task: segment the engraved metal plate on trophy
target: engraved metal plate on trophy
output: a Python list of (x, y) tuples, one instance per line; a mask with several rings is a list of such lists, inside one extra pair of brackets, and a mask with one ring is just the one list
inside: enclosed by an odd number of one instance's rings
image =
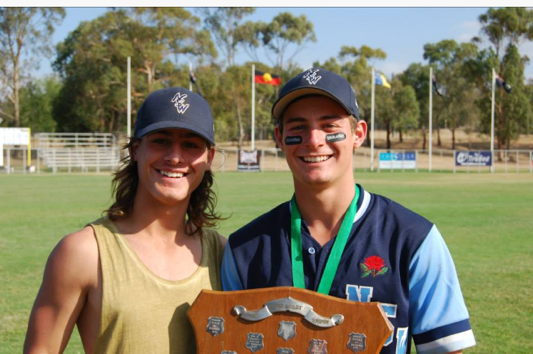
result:
[(260, 350), (264, 348), (264, 340), (263, 342), (264, 337), (263, 334), (259, 333), (248, 333), (247, 336), (246, 344), (246, 348), (250, 350), (251, 352), (255, 352)]
[(352, 351), (355, 353), (362, 351), (366, 349), (366, 337), (364, 334), (360, 333), (355, 333), (351, 332), (349, 336), (349, 339), (347, 343), (347, 347)]
[(292, 321), (281, 321), (279, 325), (278, 333), (277, 333), (279, 337), (283, 338), (286, 341), (296, 336), (296, 323)]
[(220, 353), (223, 354), (237, 354), (237, 352), (233, 351), (228, 351), (224, 350)]
[(212, 336), (216, 336), (223, 333), (224, 331), (224, 318), (212, 316), (208, 318), (208, 325), (207, 323), (206, 331), (212, 335)]
[(327, 343), (325, 340), (313, 339), (309, 342), (309, 347), (308, 354), (326, 354), (327, 352)]
[(276, 352), (276, 354), (294, 354), (294, 350), (291, 348), (278, 348)]

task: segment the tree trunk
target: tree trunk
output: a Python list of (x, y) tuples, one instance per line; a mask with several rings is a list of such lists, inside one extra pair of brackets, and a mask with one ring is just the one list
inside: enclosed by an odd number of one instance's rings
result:
[(13, 77), (13, 94), (14, 114), (14, 121), (15, 127), (20, 127), (20, 116), (19, 93), (19, 72), (18, 57), (17, 59), (14, 63), (13, 70), (14, 70)]
[(400, 128), (399, 133), (399, 142), (402, 143), (403, 141), (403, 132)]
[(239, 151), (241, 149), (243, 145), (244, 135), (244, 129), (242, 120), (241, 109), (238, 97), (234, 91), (234, 93), (236, 98), (235, 100), (237, 112), (238, 124), (239, 134), (238, 143), (238, 147)]
[(390, 124), (386, 124), (387, 137), (386, 140), (386, 149), (390, 149), (391, 148), (391, 144), (390, 135), (391, 128)]
[(456, 131), (455, 126), (452, 126), (451, 130), (452, 136), (452, 150), (455, 150), (456, 146), (455, 129)]
[(422, 128), (422, 135), (423, 139), (422, 144), (422, 150), (425, 150), (426, 148), (427, 139), (426, 137), (427, 133), (427, 129), (425, 128), (426, 127)]

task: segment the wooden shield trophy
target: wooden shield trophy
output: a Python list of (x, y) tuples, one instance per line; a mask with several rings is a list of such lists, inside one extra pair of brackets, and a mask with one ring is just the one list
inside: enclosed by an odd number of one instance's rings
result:
[(195, 333), (198, 354), (244, 354), (248, 353), (271, 354), (340, 354), (345, 353), (378, 354), (393, 329), (379, 303), (364, 303), (350, 301), (321, 294), (308, 290), (290, 287), (278, 287), (240, 291), (230, 291), (226, 292), (207, 290), (203, 290), (189, 309), (188, 316)]

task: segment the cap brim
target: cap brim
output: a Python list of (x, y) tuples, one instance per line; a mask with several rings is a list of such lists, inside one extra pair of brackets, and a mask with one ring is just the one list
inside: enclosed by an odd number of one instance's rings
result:
[(332, 99), (338, 103), (348, 112), (350, 112), (347, 107), (343, 104), (336, 98), (328, 92), (318, 88), (306, 87), (304, 88), (296, 88), (295, 90), (291, 91), (286, 94), (275, 103), (272, 109), (272, 114), (276, 119), (280, 119), (281, 116), (286, 109), (292, 102), (298, 98), (303, 96), (314, 95), (319, 95), (327, 97)]
[(137, 138), (141, 138), (146, 135), (153, 132), (160, 130), (167, 129), (184, 129), (192, 132), (199, 135), (213, 145), (216, 145), (214, 139), (210, 138), (208, 134), (198, 129), (199, 127), (188, 124), (184, 122), (172, 121), (162, 121), (147, 126), (137, 132), (136, 135)]

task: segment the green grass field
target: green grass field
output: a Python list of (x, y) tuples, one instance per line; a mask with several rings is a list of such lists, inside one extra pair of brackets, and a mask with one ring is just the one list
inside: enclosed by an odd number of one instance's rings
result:
[[(435, 222), (443, 235), (454, 258), (478, 345), (465, 353), (533, 353), (531, 333), (533, 326), (533, 206), (533, 174), (491, 174), (357, 173), (355, 179), (371, 192), (386, 195)], [(39, 286), (47, 257), (61, 237), (82, 227), (88, 222), (98, 218), (110, 202), (110, 176), (94, 175), (1, 175), (0, 180), (0, 354), (21, 352), (30, 311)], [(291, 197), (292, 191), (292, 180), (289, 173), (218, 173), (216, 177), (220, 212), (230, 218), (221, 224), (219, 231), (226, 235), (250, 220)], [(82, 353), (82, 348), (76, 331), (67, 349), (66, 353)]]

